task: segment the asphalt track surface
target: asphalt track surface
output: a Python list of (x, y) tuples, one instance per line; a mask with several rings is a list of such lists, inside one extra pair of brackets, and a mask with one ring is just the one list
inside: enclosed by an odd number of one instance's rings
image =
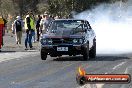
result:
[[(82, 61), (82, 56), (78, 56), (74, 57), (65, 56), (58, 58), (52, 58), (48, 56), (47, 60), (43, 62), (40, 58), (38, 43), (34, 44), (36, 50), (30, 51), (25, 51), (23, 45), (19, 46), (15, 45), (14, 37), (10, 37), (10, 35), (7, 35), (4, 37), (5, 41), (4, 39), (5, 44), (3, 48), (3, 52), (0, 53), (0, 59), (4, 59), (0, 61), (0, 88), (132, 88), (132, 83), (126, 84), (87, 84), (83, 86), (79, 86), (76, 82), (76, 75), (78, 67), (80, 66), (84, 67), (84, 68), (88, 74), (92, 73), (93, 74), (122, 74), (126, 73), (132, 75), (132, 53), (126, 54), (121, 54), (116, 55), (110, 54), (105, 55), (97, 54), (97, 57), (93, 59), (86, 61)], [(7, 53), (13, 55), (11, 60), (10, 58), (7, 54)], [(17, 55), (21, 54), (21, 52), (24, 56), (17, 57)], [(7, 57), (5, 57), (10, 59), (6, 60), (4, 56), (7, 55)], [(13, 54), (15, 52), (16, 56)], [(26, 55), (24, 54), (23, 53), (26, 53)]]

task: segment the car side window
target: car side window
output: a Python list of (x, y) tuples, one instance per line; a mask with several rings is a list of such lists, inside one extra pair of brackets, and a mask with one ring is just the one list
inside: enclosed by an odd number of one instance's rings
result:
[(88, 27), (88, 29), (92, 29), (92, 28), (87, 20), (86, 23)]
[(89, 29), (87, 23), (85, 21), (84, 25), (84, 29)]

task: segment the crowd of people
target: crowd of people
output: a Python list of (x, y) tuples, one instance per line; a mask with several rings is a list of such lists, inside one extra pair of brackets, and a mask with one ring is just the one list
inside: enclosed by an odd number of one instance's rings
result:
[(26, 34), (25, 41), (25, 50), (31, 49), (30, 50), (34, 49), (32, 42), (39, 42), (40, 40), (40, 35), (44, 34), (46, 31), (46, 30), (48, 27), (51, 21), (55, 19), (54, 18), (46, 13), (43, 14), (43, 16), (38, 15), (37, 18), (37, 20), (35, 20), (35, 18), (33, 14), (32, 13), (28, 13), (23, 21), (22, 18), (19, 16), (17, 16), (15, 21), (13, 22), (12, 27), (12, 33), (15, 34), (16, 40), (16, 44), (19, 44), (20, 46), (22, 37), (23, 29), (24, 29)]
[[(16, 44), (20, 45), (22, 44), (21, 40), (22, 42), (22, 35), (24, 31), (25, 33), (26, 34), (24, 43), (25, 45), (25, 50), (31, 49), (30, 50), (34, 49), (33, 44), (31, 43), (39, 42), (40, 40), (41, 35), (45, 34), (48, 27), (52, 20), (58, 19), (62, 18), (60, 16), (52, 17), (54, 16), (50, 15), (46, 12), (42, 15), (37, 15), (37, 16), (36, 18), (32, 12), (28, 12), (24, 19), (22, 19), (24, 18), (20, 16), (16, 16), (16, 19), (12, 22), (12, 26), (11, 29), (13, 30), (11, 30), (14, 35), (15, 35), (16, 43)], [(2, 36), (5, 36), (4, 35), (5, 32), (6, 26), (7, 21), (2, 17), (1, 18), (4, 22), (4, 26)], [(4, 45), (3, 42), (3, 37), (2, 38), (2, 45)], [(8, 29), (7, 30), (8, 32)]]

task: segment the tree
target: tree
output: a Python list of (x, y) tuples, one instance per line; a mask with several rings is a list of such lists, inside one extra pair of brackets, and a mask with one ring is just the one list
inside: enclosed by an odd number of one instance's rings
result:
[(26, 14), (27, 12), (32, 11), (34, 13), (38, 12), (37, 11), (37, 8), (38, 0), (13, 0), (13, 4), (14, 3), (18, 5), (19, 13), (21, 16)]
[(88, 9), (90, 9), (95, 6), (102, 3), (109, 3), (119, 1), (128, 1), (126, 0), (48, 0), (49, 10), (50, 13), (53, 14), (57, 14), (62, 16), (70, 14), (72, 11), (78, 12), (78, 13)]
[(49, 7), (48, 4), (39, 3), (37, 6), (38, 13), (44, 13), (46, 10), (47, 12)]
[(1, 0), (0, 5), (0, 14), (3, 15), (8, 15), (9, 14), (14, 15), (17, 11), (18, 10), (14, 7), (16, 6), (13, 2), (12, 0)]

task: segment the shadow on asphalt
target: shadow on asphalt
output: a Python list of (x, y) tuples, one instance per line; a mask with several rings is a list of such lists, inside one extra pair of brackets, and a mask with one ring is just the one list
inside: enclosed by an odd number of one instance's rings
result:
[(0, 53), (13, 53), (17, 51), (15, 51), (1, 51)]
[[(102, 56), (104, 55), (98, 55), (100, 56), (96, 56), (96, 58), (91, 58), (88, 60), (86, 61), (115, 61), (125, 59), (131, 59), (128, 57), (124, 56), (120, 56), (116, 55), (118, 56), (113, 55), (115, 56), (109, 55), (111, 56), (104, 56), (106, 55)], [(84, 61), (82, 56), (72, 56), (74, 57), (70, 56), (71, 57), (67, 56), (64, 56), (66, 57), (62, 57), (53, 59), (53, 61)]]
[(83, 61), (83, 57), (81, 56), (67, 56), (63, 57), (64, 56), (53, 59), (55, 61)]

